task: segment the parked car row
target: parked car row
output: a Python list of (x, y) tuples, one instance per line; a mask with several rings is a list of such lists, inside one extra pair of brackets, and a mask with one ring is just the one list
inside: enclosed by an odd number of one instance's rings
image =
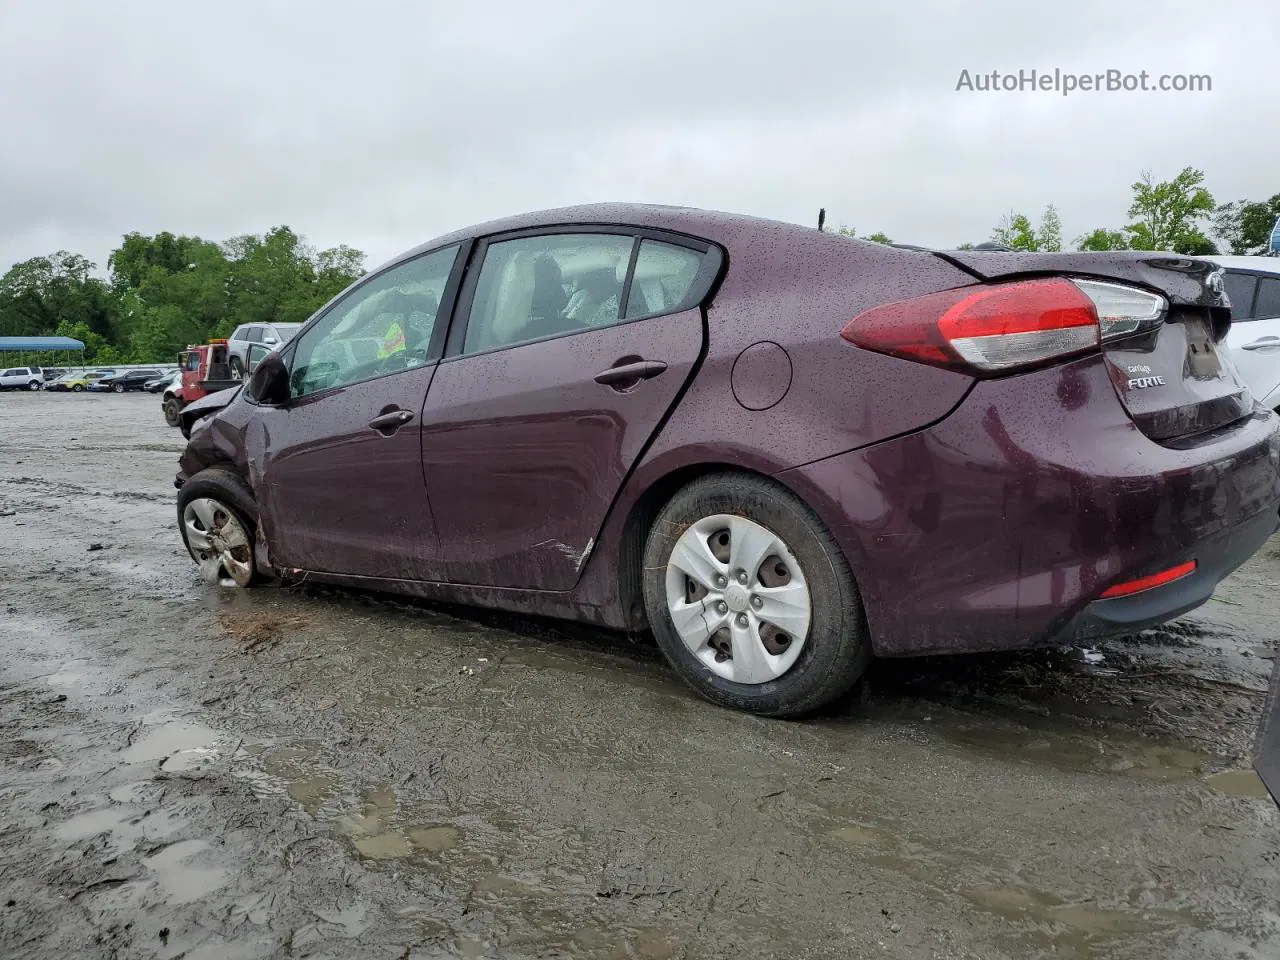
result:
[(168, 371), (152, 368), (121, 370), (111, 368), (83, 371), (71, 371), (33, 366), (0, 369), (0, 390), (48, 390), (58, 392), (111, 392), (120, 393), (138, 391), (157, 393), (179, 376), (178, 371)]

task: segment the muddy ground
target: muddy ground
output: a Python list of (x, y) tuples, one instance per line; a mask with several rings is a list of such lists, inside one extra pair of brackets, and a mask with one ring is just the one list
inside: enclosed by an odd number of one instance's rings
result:
[(181, 438), (164, 424), (154, 396), (0, 395), (0, 956), (20, 958), (647, 958), (1249, 958), (1280, 957), (1280, 816), (1246, 766), (1277, 639), (1280, 537), (1222, 587), (1216, 600), (1167, 628), (1105, 645), (1100, 666), (1056, 652), (877, 663), (860, 693), (816, 721), (771, 722), (714, 708), (691, 697), (651, 647), (593, 631), (306, 586), (238, 592), (201, 586), (175, 532), (172, 479)]

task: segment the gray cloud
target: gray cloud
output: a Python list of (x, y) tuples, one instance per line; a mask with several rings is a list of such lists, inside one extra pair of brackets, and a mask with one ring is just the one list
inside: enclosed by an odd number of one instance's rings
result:
[[(820, 204), (839, 222), (928, 245), (980, 240), (1011, 206), (1036, 214), (1049, 201), (1059, 206), (1068, 236), (1123, 220), (1131, 182), (1143, 167), (1168, 176), (1187, 163), (1202, 167), (1217, 198), (1266, 197), (1280, 190), (1270, 165), (1280, 134), (1263, 111), (1275, 79), (1250, 38), (1280, 37), (1280, 11), (1268, 0), (1234, 3), (1231, 13), (1207, 16), (1201, 3), (960, 4), (938, 0), (889, 4), (653, 2), (643, 4), (490, 2), (472, 6), (398, 3), (273, 2), (103, 4), (90, 0), (41, 5), (0, 0), (0, 131), (0, 266), (59, 247), (75, 248), (101, 263), (123, 232), (167, 229), (217, 238), (288, 222), (318, 244), (353, 243), (377, 261), (454, 227), (521, 210), (601, 199), (672, 202), (812, 223)], [(960, 71), (1055, 69), (1084, 73), (1108, 68), (1213, 75), (1214, 91), (1206, 94), (967, 93), (954, 91)]]

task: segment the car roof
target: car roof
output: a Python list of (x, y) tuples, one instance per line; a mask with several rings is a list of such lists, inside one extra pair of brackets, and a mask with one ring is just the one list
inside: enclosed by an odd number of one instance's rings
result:
[(490, 234), (554, 226), (576, 227), (589, 225), (651, 228), (715, 240), (722, 238), (731, 231), (748, 227), (757, 232), (814, 231), (814, 227), (746, 215), (682, 206), (634, 203), (596, 203), (527, 212), (474, 225), (443, 235), (405, 252), (383, 266), (441, 247)]
[(1215, 255), (1202, 258), (1223, 266), (1275, 274), (1280, 274), (1280, 257), (1260, 256), (1245, 256)]

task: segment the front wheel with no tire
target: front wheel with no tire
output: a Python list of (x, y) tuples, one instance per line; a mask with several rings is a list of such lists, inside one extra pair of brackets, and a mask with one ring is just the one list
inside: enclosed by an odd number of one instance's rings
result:
[(179, 492), (177, 506), (178, 520), (184, 543), (206, 582), (215, 585), (247, 587), (259, 580), (254, 561), (257, 509), (251, 492), (238, 476), (224, 469), (209, 469), (200, 472), (185, 483)]
[(791, 717), (812, 712), (849, 691), (865, 670), (872, 656), (861, 602), (851, 571), (838, 545), (812, 510), (788, 490), (765, 478), (739, 474), (716, 474), (699, 478), (678, 492), (658, 516), (645, 545), (643, 586), (646, 611), (659, 646), (680, 675), (704, 697), (718, 704), (768, 716)]

